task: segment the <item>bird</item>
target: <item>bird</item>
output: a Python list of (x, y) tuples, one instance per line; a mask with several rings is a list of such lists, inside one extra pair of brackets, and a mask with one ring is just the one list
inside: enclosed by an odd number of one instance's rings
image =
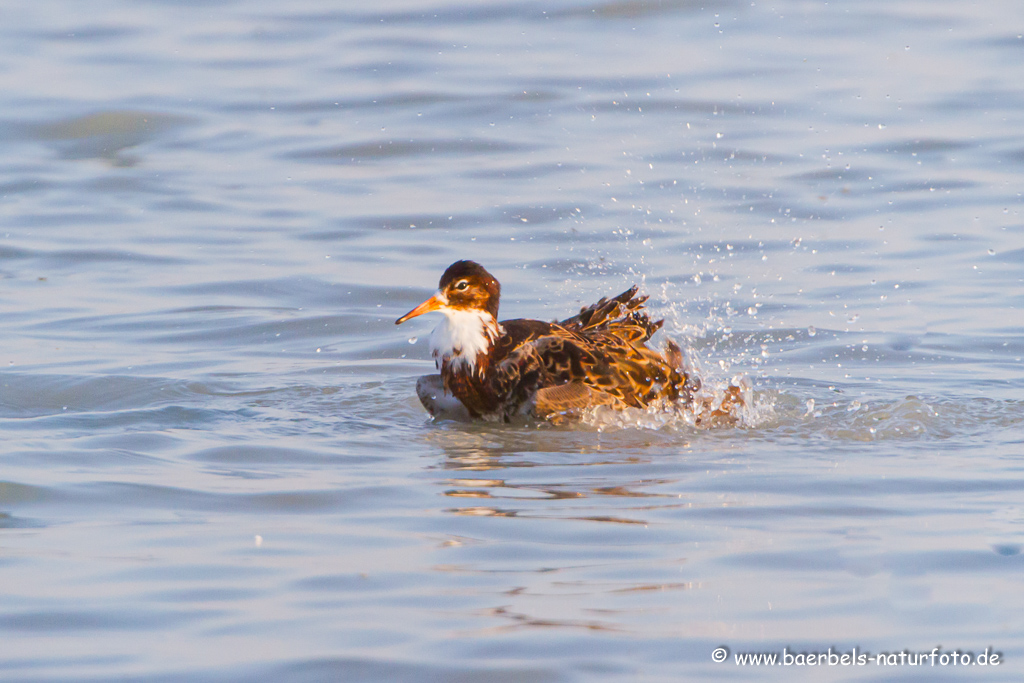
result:
[[(689, 407), (701, 385), (697, 376), (685, 370), (681, 348), (670, 339), (662, 352), (647, 346), (653, 335), (663, 326), (664, 320), (652, 321), (644, 309), (648, 296), (638, 296), (636, 284), (615, 297), (605, 297), (570, 317), (554, 323), (531, 319), (498, 320), (501, 285), (482, 265), (470, 260), (459, 260), (449, 266), (441, 276), (436, 293), (395, 321), (396, 326), (425, 313), (438, 311), (445, 316), (430, 336), (430, 349), (440, 374), (419, 377), (416, 392), (425, 409), (435, 418), (510, 422), (520, 416), (557, 422), (580, 418), (589, 410), (603, 405), (617, 411), (629, 408), (647, 409), (656, 405)], [(711, 420), (729, 416), (740, 395), (737, 388), (704, 417)]]

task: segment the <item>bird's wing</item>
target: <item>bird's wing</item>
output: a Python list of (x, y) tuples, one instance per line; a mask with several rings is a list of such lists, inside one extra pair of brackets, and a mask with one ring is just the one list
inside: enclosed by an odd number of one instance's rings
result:
[(490, 393), (505, 398), (505, 404), (512, 413), (534, 402), (534, 414), (542, 414), (542, 408), (558, 413), (577, 409), (581, 404), (644, 408), (657, 399), (675, 400), (689, 395), (684, 386), (687, 381), (678, 347), (671, 343), (666, 356), (644, 345), (662, 325), (664, 321), (651, 321), (643, 307), (648, 297), (636, 295), (636, 286), (615, 297), (605, 298), (558, 323), (523, 320), (503, 321), (505, 332), (495, 351), (494, 360), (487, 373)]
[(657, 398), (678, 398), (686, 378), (668, 365), (663, 356), (642, 346), (636, 346), (611, 333), (593, 333), (587, 337), (563, 330), (535, 338), (518, 345), (488, 372), (490, 387), (497, 395), (508, 397), (508, 402), (517, 408), (533, 400), (540, 391), (572, 384), (580, 387), (539, 395), (537, 399), (575, 403), (589, 396), (593, 405), (607, 404), (643, 408)]
[(578, 414), (592, 407), (600, 405), (610, 405), (615, 402), (615, 398), (609, 394), (596, 390), (580, 381), (574, 381), (565, 384), (539, 389), (534, 396), (533, 413), (536, 417), (547, 418), (558, 415), (566, 416)]

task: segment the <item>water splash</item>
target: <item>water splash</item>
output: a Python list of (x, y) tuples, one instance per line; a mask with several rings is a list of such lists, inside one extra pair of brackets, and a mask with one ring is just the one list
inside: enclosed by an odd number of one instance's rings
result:
[(769, 423), (775, 415), (774, 396), (767, 392), (754, 392), (752, 383), (746, 375), (737, 375), (728, 380), (718, 379), (702, 380), (700, 388), (693, 393), (689, 401), (654, 404), (645, 409), (629, 408), (617, 410), (602, 406), (590, 410), (581, 418), (581, 423), (599, 431), (632, 429), (665, 431), (672, 432), (702, 430), (724, 427), (750, 429)]
[[(735, 338), (731, 322), (732, 317), (739, 314), (726, 302), (687, 300), (677, 294), (673, 285), (666, 283), (661, 286), (659, 301), (647, 304), (654, 318), (664, 318), (663, 334), (677, 342), (683, 353), (685, 371), (699, 387), (686, 403), (656, 404), (644, 409), (613, 410), (606, 407), (596, 408), (583, 415), (582, 424), (602, 430), (617, 429), (632, 429), (682, 431), (720, 427), (756, 428), (771, 423), (775, 418), (775, 392), (754, 390), (754, 382), (747, 372), (734, 372), (734, 368), (759, 369), (769, 355), (765, 344)], [(704, 315), (696, 320), (688, 311), (691, 305), (704, 309)]]

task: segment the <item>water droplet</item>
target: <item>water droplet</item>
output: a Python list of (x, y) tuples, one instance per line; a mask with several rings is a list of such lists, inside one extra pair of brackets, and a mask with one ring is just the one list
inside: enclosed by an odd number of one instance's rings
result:
[(817, 331), (815, 327), (812, 325), (812, 326), (807, 327), (808, 335), (812, 337), (816, 335)]
[(414, 344), (418, 341), (418, 337), (414, 336), (410, 338), (409, 337), (408, 342), (410, 345)]
[(988, 254), (991, 255), (995, 255), (995, 253), (996, 253), (994, 249), (990, 248), (989, 250), (988, 248)]
[(808, 399), (805, 404), (806, 408), (807, 414), (811, 414), (813, 412), (815, 405), (814, 399)]

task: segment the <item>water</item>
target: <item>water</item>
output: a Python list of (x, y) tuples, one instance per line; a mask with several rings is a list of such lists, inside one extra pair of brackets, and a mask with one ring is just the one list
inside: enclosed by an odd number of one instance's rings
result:
[[(1024, 460), (1024, 222), (1021, 218), (1024, 163), (1024, 19), (1016, 2), (700, 3), (646, 0), (475, 1), (132, 3), (8, 2), (0, 14), (0, 306), (4, 321), (0, 384), (0, 679), (12, 681), (464, 681), (893, 680), (963, 680), (962, 667), (746, 667), (711, 661), (714, 647), (743, 652), (998, 650), (1005, 662), (976, 674), (987, 681), (1019, 680), (1024, 668)], [(711, 385), (746, 375), (758, 404), (741, 427), (699, 431), (656, 415), (562, 428), (431, 423), (414, 396), (415, 377), (428, 371), (429, 315), (396, 329), (392, 321), (431, 293), (443, 268), (458, 258), (477, 258), (503, 282), (502, 317), (558, 318), (636, 281)]]

